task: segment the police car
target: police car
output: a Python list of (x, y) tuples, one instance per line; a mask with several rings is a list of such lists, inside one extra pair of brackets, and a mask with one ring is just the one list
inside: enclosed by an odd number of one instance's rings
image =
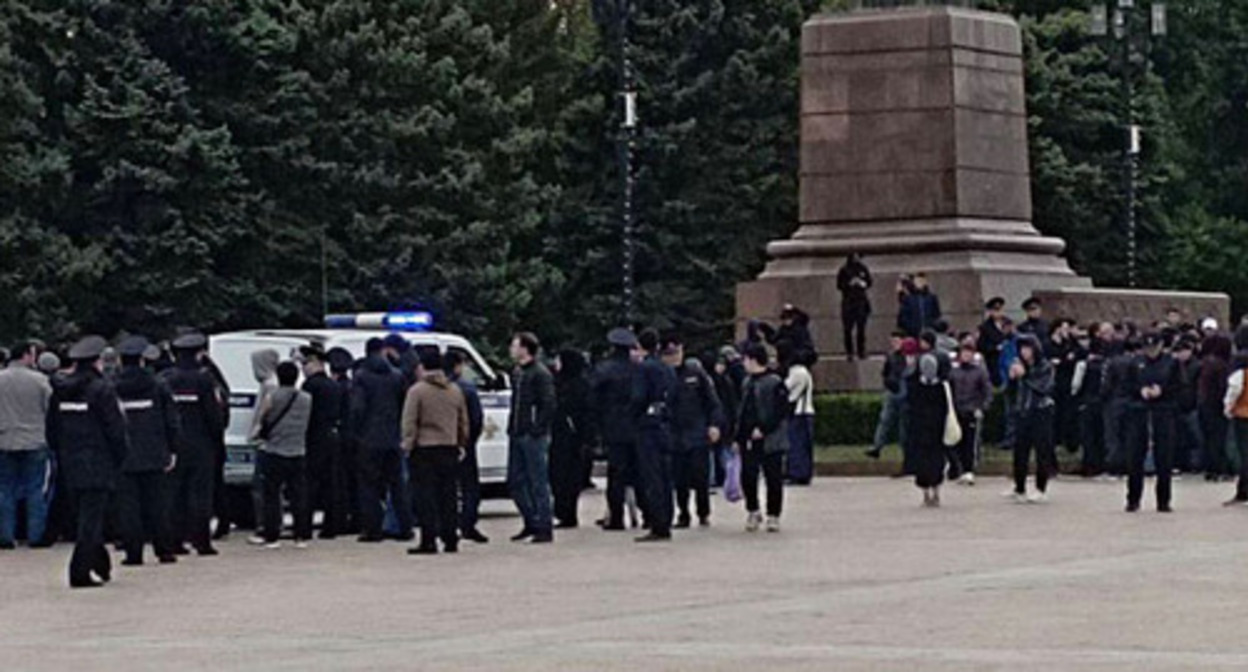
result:
[(255, 465), (255, 446), (249, 437), (260, 388), (252, 368), (252, 353), (268, 349), (277, 351), (282, 359), (290, 359), (304, 346), (319, 344), (327, 351), (340, 346), (359, 359), (364, 357), (366, 342), (372, 338), (382, 338), (395, 333), (402, 335), (417, 349), (436, 348), (442, 353), (458, 352), (465, 361), (463, 378), (478, 385), (484, 413), (483, 433), (477, 451), (483, 495), (499, 493), (506, 482), (508, 446), (507, 427), (511, 395), (508, 377), (492, 369), (467, 339), (457, 335), (435, 332), (432, 314), (425, 312), (371, 313), (327, 316), (324, 329), (260, 330), (226, 333), (210, 336), (210, 354), (230, 387), (230, 414), (226, 438), (225, 478), (227, 485), (241, 486), (250, 484)]

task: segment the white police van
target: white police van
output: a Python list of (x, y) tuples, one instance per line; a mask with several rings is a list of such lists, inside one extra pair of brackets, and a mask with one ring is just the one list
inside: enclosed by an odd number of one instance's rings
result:
[(255, 446), (249, 437), (260, 388), (252, 368), (252, 353), (268, 349), (277, 351), (283, 361), (290, 359), (304, 346), (320, 344), (326, 351), (341, 346), (357, 359), (364, 357), (367, 340), (398, 333), (418, 349), (436, 347), (441, 353), (458, 352), (465, 361), (464, 378), (478, 385), (484, 413), (484, 428), (477, 452), (483, 495), (499, 494), (506, 482), (508, 449), (507, 428), (511, 394), (508, 376), (494, 372), (468, 340), (457, 335), (434, 332), (432, 314), (424, 312), (398, 313), (373, 313), (327, 316), (325, 329), (257, 330), (217, 334), (209, 338), (210, 355), (223, 374), (230, 388), (230, 415), (226, 437), (225, 479), (228, 486), (250, 485), (255, 463)]

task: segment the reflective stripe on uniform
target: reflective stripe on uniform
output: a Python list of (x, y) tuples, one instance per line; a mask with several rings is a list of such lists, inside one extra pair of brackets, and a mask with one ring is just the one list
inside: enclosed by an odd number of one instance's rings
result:
[(154, 401), (150, 399), (140, 400), (124, 401), (122, 404), (122, 408), (127, 411), (149, 410), (154, 408)]
[(82, 402), (61, 402), (57, 408), (62, 412), (75, 412), (80, 413), (89, 411), (89, 404)]
[(199, 403), (199, 396), (196, 394), (175, 394), (173, 397), (173, 402), (182, 404)]

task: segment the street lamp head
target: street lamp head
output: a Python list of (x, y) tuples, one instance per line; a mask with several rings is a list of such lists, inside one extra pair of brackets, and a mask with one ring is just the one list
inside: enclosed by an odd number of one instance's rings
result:
[(1109, 32), (1108, 21), (1108, 7), (1103, 4), (1097, 4), (1092, 6), (1090, 13), (1090, 34), (1097, 37), (1107, 37)]

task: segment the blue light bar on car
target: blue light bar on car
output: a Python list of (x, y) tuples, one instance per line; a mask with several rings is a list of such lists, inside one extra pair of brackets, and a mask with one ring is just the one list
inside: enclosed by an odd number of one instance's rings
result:
[(346, 314), (330, 315), (325, 318), (325, 327), (333, 329), (382, 329), (394, 331), (427, 331), (432, 329), (434, 325), (434, 319), (432, 313), (425, 311)]

